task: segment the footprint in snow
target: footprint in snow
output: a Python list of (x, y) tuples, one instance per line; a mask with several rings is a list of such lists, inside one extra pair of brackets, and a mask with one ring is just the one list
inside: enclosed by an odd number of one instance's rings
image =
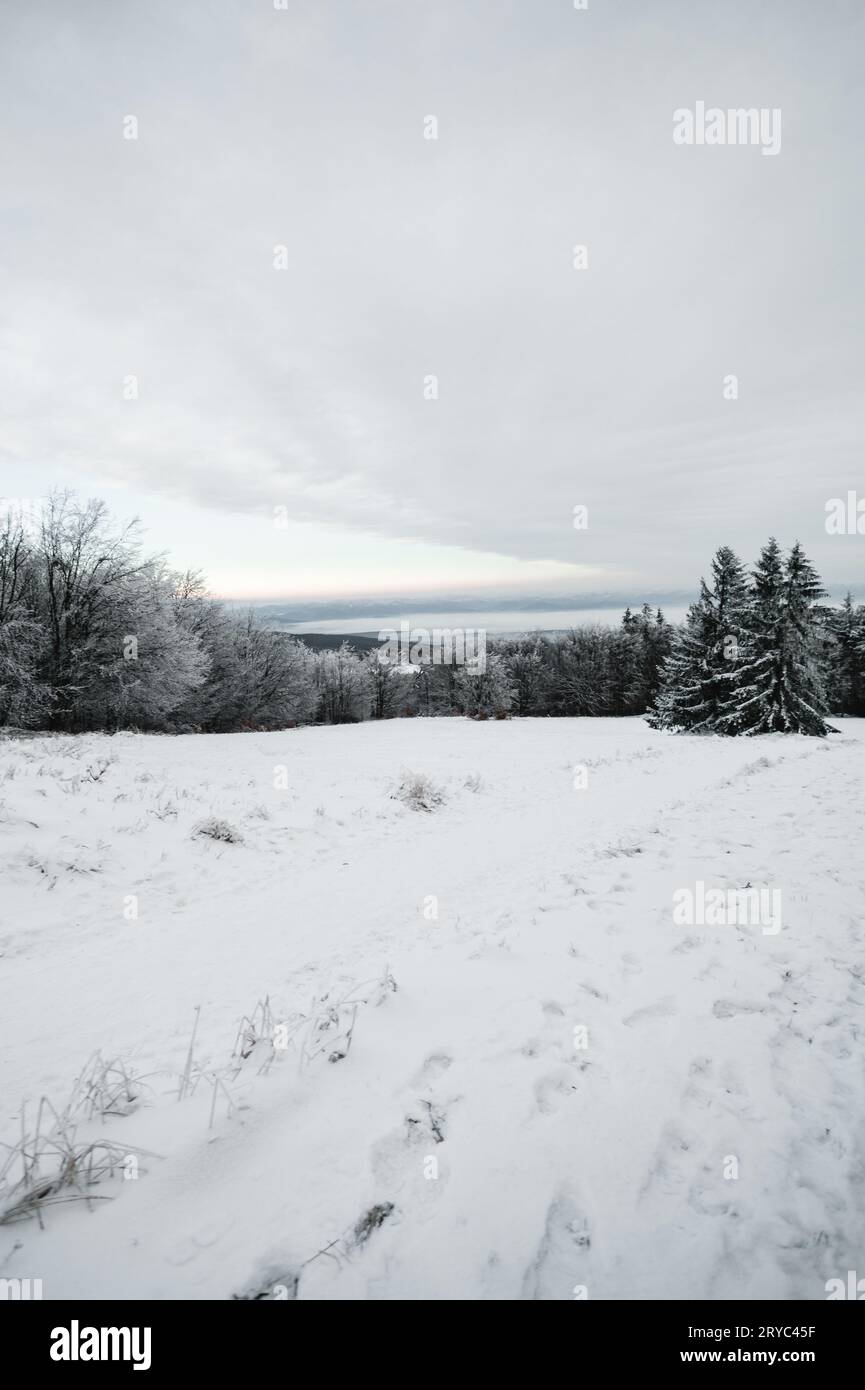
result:
[(697, 949), (705, 944), (704, 938), (694, 934), (690, 934), (682, 937), (672, 949), (672, 953), (685, 953)]
[(370, 1164), (378, 1192), (382, 1199), (393, 1201), (396, 1195), (409, 1188), (413, 1195), (413, 1200), (423, 1208), (434, 1205), (443, 1192), (448, 1174), (441, 1150), (444, 1141), (446, 1117), (444, 1112), (433, 1106), (426, 1107), (422, 1102), (406, 1116), (402, 1129), (393, 1131), (375, 1143), (370, 1152)]
[(526, 1300), (573, 1301), (575, 1297), (591, 1296), (591, 1230), (584, 1207), (573, 1190), (564, 1190), (557, 1195), (547, 1210), (544, 1231), (536, 1254), (524, 1276), (522, 1298)]
[(641, 1196), (645, 1195), (650, 1189), (657, 1186), (668, 1195), (680, 1195), (691, 1187), (700, 1168), (699, 1150), (699, 1137), (695, 1134), (669, 1121), (662, 1129), (649, 1173), (641, 1189)]
[(621, 970), (621, 974), (626, 978), (642, 973), (644, 968), (639, 958), (633, 953), (627, 952), (622, 955), (620, 963)]
[(675, 1016), (679, 1010), (674, 996), (666, 996), (653, 1004), (636, 1010), (622, 1020), (627, 1027), (659, 1018), (669, 1018)]
[(537, 1110), (544, 1115), (554, 1114), (568, 1098), (578, 1090), (572, 1069), (562, 1067), (544, 1075), (535, 1082), (533, 1088)]
[(742, 1014), (763, 1014), (767, 1012), (766, 1006), (761, 1003), (745, 1001), (736, 1001), (724, 999), (715, 1002), (712, 1009), (713, 1016), (719, 1019), (729, 1019)]
[(423, 1087), (436, 1080), (448, 1070), (452, 1064), (453, 1058), (444, 1051), (430, 1053), (426, 1058), (421, 1067), (412, 1079), (411, 1085), (416, 1088)]
[[(705, 1110), (710, 1108), (717, 1092), (714, 1087), (712, 1060), (705, 1057), (697, 1057), (690, 1063), (688, 1071), (689, 1080), (683, 1095), (683, 1104)], [(709, 1081), (713, 1089), (708, 1089), (702, 1082)]]

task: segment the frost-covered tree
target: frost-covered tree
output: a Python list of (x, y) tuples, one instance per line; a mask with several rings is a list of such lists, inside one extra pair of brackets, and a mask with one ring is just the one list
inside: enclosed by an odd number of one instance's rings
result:
[(608, 629), (595, 625), (572, 629), (550, 646), (548, 668), (545, 685), (547, 705), (551, 713), (563, 716), (592, 716), (606, 714), (608, 699), (608, 649), (611, 635)]
[(303, 643), (283, 633), (261, 627), (251, 612), (237, 615), (209, 597), (202, 576), (192, 571), (175, 577), (175, 610), (179, 625), (200, 644), (208, 660), (207, 678), (176, 713), (179, 727), (218, 732), (253, 728), (272, 729), (310, 721), (313, 716), (316, 698), (313, 655)]
[(320, 722), (338, 724), (358, 722), (369, 716), (370, 688), (368, 671), (349, 643), (343, 642), (337, 650), (327, 650), (316, 654), (313, 667), (317, 698), (316, 717)]
[(513, 692), (512, 708), (514, 713), (521, 716), (539, 714), (544, 708), (544, 682), (546, 663), (549, 654), (543, 637), (536, 635), (500, 643), (498, 648), (506, 663)]
[(407, 678), (380, 648), (372, 648), (364, 654), (362, 659), (366, 674), (370, 698), (370, 713), (372, 718), (378, 720), (391, 718), (400, 712), (400, 702), (404, 699)]
[(707, 587), (702, 580), (700, 602), (690, 605), (684, 624), (674, 635), (671, 651), (664, 664), (661, 686), (647, 722), (655, 729), (710, 731), (712, 723), (706, 692), (708, 672), (707, 657), (710, 645), (707, 613), (711, 600)]
[(458, 686), (459, 666), (450, 662), (426, 662), (421, 664), (414, 679), (412, 696), (417, 710), (431, 716), (452, 716), (460, 711), (460, 699)]
[(865, 716), (865, 606), (855, 604), (849, 591), (840, 608), (830, 608), (825, 611), (825, 626), (832, 639), (827, 655), (827, 673), (826, 682), (830, 709), (841, 715)]
[(633, 672), (630, 685), (626, 693), (627, 712), (642, 712), (652, 707), (657, 697), (661, 684), (664, 663), (671, 650), (672, 632), (659, 607), (653, 615), (650, 605), (644, 604), (639, 615), (631, 615), (631, 622), (622, 626), (631, 635)]
[(607, 696), (605, 712), (618, 717), (644, 712), (638, 705), (638, 682), (637, 675), (641, 649), (641, 642), (632, 613), (627, 609), (618, 628), (610, 634), (606, 684)]
[(733, 692), (723, 706), (718, 722), (719, 732), (750, 735), (771, 732), (792, 732), (822, 736), (831, 730), (824, 720), (827, 711), (819, 601), (824, 594), (818, 576), (797, 541), (785, 561), (776, 540), (772, 537), (762, 551), (753, 575), (754, 585), (746, 620), (747, 652)]
[(484, 670), (475, 674), (466, 666), (455, 667), (455, 697), (460, 707), (466, 715), (502, 715), (510, 711), (513, 698), (513, 688), (505, 658), (499, 654), (487, 651)]
[(212, 674), (212, 707), (203, 727), (213, 730), (280, 728), (310, 720), (315, 706), (315, 658), (301, 642), (282, 633), (259, 627), (252, 613), (239, 617), (227, 616), (214, 651)]
[(177, 621), (174, 608), (174, 581), (157, 562), (140, 570), (123, 583), (103, 611), (103, 621), (87, 635), (87, 660), (79, 660), (79, 683), (74, 696), (73, 726), (108, 729), (135, 727), (163, 730), (171, 726), (171, 717), (187, 698), (205, 682), (210, 662), (200, 642), (191, 637)]
[(0, 724), (31, 725), (38, 726), (46, 717), (50, 702), (50, 689), (40, 678), (39, 672), (43, 657), (45, 635), (37, 616), (36, 558), (21, 513), (10, 508), (0, 518)]
[(204, 678), (207, 664), (197, 644), (188, 640), (174, 618), (172, 584), (160, 557), (142, 556), (138, 524), (116, 527), (99, 499), (82, 503), (70, 492), (55, 492), (45, 501), (35, 542), (35, 615), (43, 633), (38, 674), (51, 693), (50, 726), (73, 731), (135, 724), (145, 727), (164, 727), (167, 717)]
[(689, 609), (685, 622), (674, 638), (669, 656), (664, 663), (660, 687), (649, 722), (652, 727), (707, 732), (717, 731), (719, 718), (733, 698), (738, 685), (747, 643), (746, 626), (750, 598), (747, 577), (742, 563), (728, 546), (717, 550), (711, 565), (711, 586), (701, 579), (699, 601)]

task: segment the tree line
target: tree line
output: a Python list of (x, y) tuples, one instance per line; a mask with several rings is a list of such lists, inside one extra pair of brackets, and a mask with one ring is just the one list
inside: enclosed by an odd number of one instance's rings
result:
[(865, 609), (849, 600), (838, 610), (820, 607), (820, 584), (798, 546), (784, 560), (775, 542), (767, 546), (751, 579), (731, 551), (723, 547), (685, 623), (675, 629), (658, 609), (627, 610), (618, 627), (582, 626), (556, 636), (538, 634), (489, 642), (484, 673), (472, 675), (465, 667), (424, 662), (410, 668), (395, 666), (377, 648), (361, 654), (346, 643), (336, 650), (312, 651), (301, 640), (261, 626), (252, 613), (239, 615), (208, 595), (201, 575), (171, 571), (162, 557), (143, 554), (139, 524), (117, 526), (101, 500), (80, 501), (69, 491), (51, 494), (33, 522), (11, 507), (0, 518), (0, 725), (71, 732), (130, 729), (167, 732), (220, 732), (415, 716), (502, 717), (645, 714), (660, 728), (735, 733), (781, 728), (821, 733), (828, 702), (835, 713), (865, 714)]

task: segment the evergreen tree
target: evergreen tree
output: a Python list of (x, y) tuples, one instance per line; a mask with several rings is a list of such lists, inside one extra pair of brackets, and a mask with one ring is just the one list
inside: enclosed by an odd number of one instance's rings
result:
[(865, 606), (855, 606), (849, 592), (840, 608), (826, 610), (826, 628), (831, 635), (832, 641), (827, 657), (827, 686), (831, 710), (843, 715), (865, 716)]
[(824, 594), (818, 576), (797, 541), (785, 562), (774, 537), (765, 545), (754, 573), (754, 588), (747, 620), (748, 651), (735, 688), (726, 702), (719, 721), (719, 731), (730, 733), (798, 732), (822, 737), (830, 731), (825, 722), (826, 698), (822, 670), (818, 601)]
[(650, 723), (652, 727), (711, 732), (716, 730), (719, 718), (737, 689), (741, 670), (749, 592), (743, 564), (728, 546), (718, 550), (712, 562), (712, 588), (701, 579), (699, 600), (689, 610), (684, 626), (674, 638), (672, 650), (663, 668), (661, 687), (656, 699)]
[(710, 710), (706, 702), (704, 688), (707, 675), (706, 659), (709, 646), (708, 610), (711, 600), (706, 584), (701, 580), (701, 600), (690, 607), (684, 624), (674, 635), (671, 651), (664, 664), (661, 685), (648, 720), (650, 726), (657, 729), (705, 731), (711, 724)]
[(644, 603), (639, 615), (627, 621), (628, 611), (623, 619), (623, 628), (638, 639), (635, 651), (634, 674), (628, 694), (628, 704), (632, 712), (641, 713), (653, 707), (661, 685), (663, 665), (671, 650), (672, 633), (659, 608), (654, 615), (648, 603)]
[(624, 716), (642, 712), (640, 708), (635, 708), (633, 695), (636, 684), (637, 661), (639, 653), (639, 641), (633, 631), (633, 619), (628, 609), (619, 629), (612, 634), (609, 645), (607, 686), (609, 702), (607, 712), (616, 716)]

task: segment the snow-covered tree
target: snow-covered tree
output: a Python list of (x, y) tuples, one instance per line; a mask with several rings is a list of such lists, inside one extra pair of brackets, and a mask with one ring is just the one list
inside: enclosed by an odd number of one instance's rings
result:
[(794, 732), (822, 736), (830, 731), (825, 721), (827, 702), (822, 668), (823, 656), (818, 600), (824, 595), (818, 576), (797, 541), (785, 561), (774, 537), (764, 547), (753, 575), (754, 587), (746, 619), (747, 651), (733, 691), (723, 706), (718, 721), (719, 732), (750, 734), (773, 732)]
[(0, 724), (29, 725), (39, 726), (46, 719), (51, 697), (50, 689), (40, 677), (39, 673), (44, 651), (45, 633), (37, 618), (36, 558), (21, 515), (10, 508), (0, 519)]
[(671, 651), (664, 664), (661, 686), (647, 721), (652, 728), (673, 730), (710, 731), (712, 723), (712, 710), (707, 700), (706, 687), (709, 675), (708, 656), (710, 648), (708, 612), (711, 601), (707, 586), (701, 580), (701, 600), (690, 606), (684, 624), (674, 635)]
[(633, 672), (629, 688), (626, 692), (626, 703), (628, 712), (642, 712), (653, 707), (661, 685), (664, 664), (671, 650), (672, 632), (659, 607), (653, 615), (650, 605), (644, 604), (639, 615), (631, 615), (628, 623), (623, 618), (623, 631), (627, 632), (631, 639)]
[(484, 714), (488, 715), (501, 715), (510, 711), (513, 698), (513, 690), (507, 665), (503, 656), (487, 651), (484, 671), (474, 674), (465, 666), (456, 667), (455, 680), (455, 698), (465, 714), (470, 715)]
[(211, 730), (278, 728), (311, 720), (315, 705), (315, 658), (302, 643), (283, 633), (259, 627), (252, 613), (239, 617), (226, 614), (214, 635), (213, 664), (209, 683), (210, 710), (202, 726)]
[(827, 609), (824, 616), (826, 628), (832, 639), (827, 655), (827, 675), (826, 680), (829, 703), (832, 711), (842, 715), (865, 716), (865, 606), (855, 604), (849, 591), (840, 607)]
[(549, 653), (543, 637), (536, 635), (500, 643), (500, 652), (506, 663), (513, 692), (513, 712), (518, 715), (532, 715), (540, 713), (544, 705), (544, 684), (545, 668)]
[(367, 669), (349, 643), (343, 642), (337, 650), (326, 650), (316, 654), (313, 667), (317, 699), (316, 716), (320, 722), (335, 724), (359, 722), (368, 716), (370, 704), (370, 683)]
[(713, 558), (711, 587), (701, 578), (699, 600), (689, 610), (684, 624), (674, 638), (670, 654), (664, 664), (661, 684), (649, 722), (653, 727), (708, 732), (717, 731), (719, 718), (734, 697), (737, 689), (747, 642), (748, 584), (744, 566), (732, 550), (724, 545)]
[(399, 711), (401, 702), (405, 696), (407, 677), (383, 652), (381, 648), (372, 648), (365, 653), (362, 659), (366, 674), (370, 698), (370, 712), (372, 718), (378, 720), (394, 717)]
[(209, 667), (209, 659), (201, 644), (182, 629), (174, 612), (174, 580), (156, 561), (128, 577), (104, 606), (100, 623), (89, 632), (83, 649), (76, 654), (77, 683), (70, 723), (75, 727), (111, 729), (134, 727), (162, 729), (170, 727), (172, 715), (205, 680)]
[(110, 519), (103, 502), (95, 499), (82, 504), (70, 492), (55, 492), (46, 500), (34, 545), (35, 595), (33, 611), (43, 633), (38, 674), (51, 693), (51, 726), (72, 731), (124, 726), (164, 727), (167, 717), (203, 680), (208, 665), (198, 645), (177, 626), (173, 604), (173, 585), (160, 557), (142, 556), (138, 523), (117, 527)]
[(611, 636), (609, 630), (597, 625), (569, 629), (559, 640), (549, 645), (548, 666), (545, 684), (547, 707), (550, 713), (562, 716), (594, 716), (606, 713), (608, 705), (608, 659)]

